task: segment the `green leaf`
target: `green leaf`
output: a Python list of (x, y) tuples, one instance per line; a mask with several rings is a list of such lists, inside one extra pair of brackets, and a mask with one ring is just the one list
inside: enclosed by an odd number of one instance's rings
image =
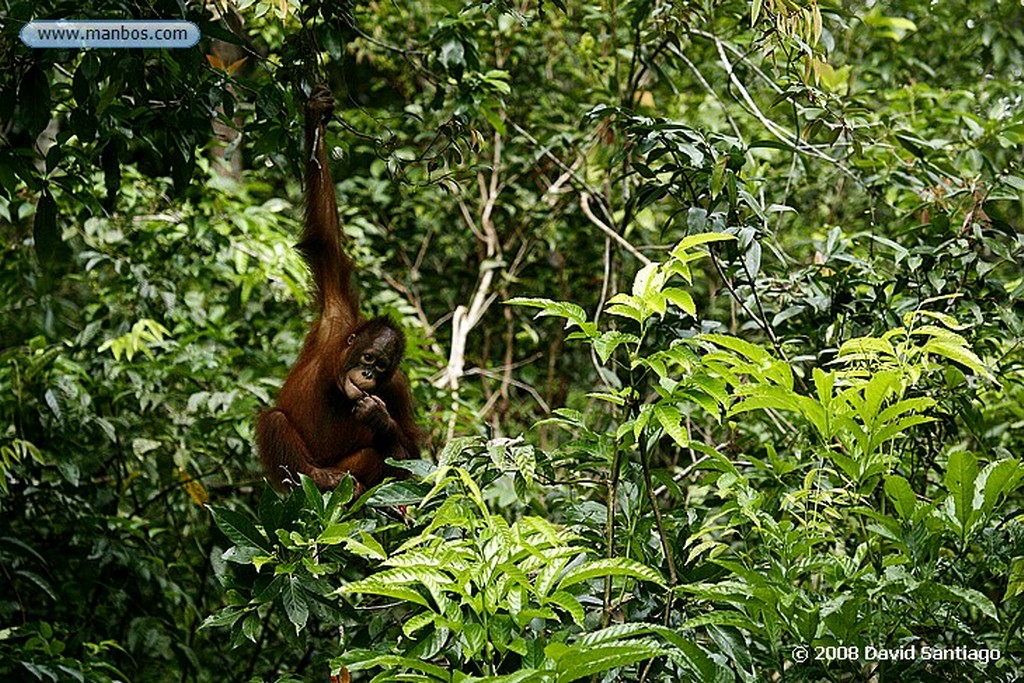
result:
[(1005, 175), (1001, 180), (1006, 184), (1015, 189), (1019, 191), (1024, 191), (1024, 179), (1019, 176), (1011, 175)]
[(688, 236), (684, 238), (675, 246), (671, 252), (672, 257), (685, 261), (690, 260), (691, 252), (695, 247), (712, 242), (735, 240), (735, 236), (730, 234), (707, 232)]
[(757, 624), (748, 617), (740, 612), (730, 609), (717, 609), (712, 612), (695, 617), (688, 620), (682, 624), (682, 628), (688, 630), (712, 625), (725, 626), (730, 626), (741, 629), (748, 630), (759, 628)]
[(755, 279), (760, 270), (761, 265), (762, 249), (760, 243), (755, 240), (749, 246), (744, 256), (744, 267), (748, 276)]
[(714, 334), (702, 334), (700, 338), (740, 354), (755, 363), (770, 363), (774, 360), (769, 352), (757, 345), (742, 339), (728, 335)]
[(904, 17), (890, 16), (883, 16), (881, 12), (876, 10), (865, 14), (862, 20), (868, 25), (877, 28), (880, 34), (895, 41), (901, 40), (907, 33), (917, 31), (917, 26), (913, 21)]
[[(449, 673), (442, 667), (420, 659), (416, 657), (406, 657), (397, 655), (383, 654), (373, 650), (353, 650), (331, 660), (331, 669), (335, 670), (345, 667), (353, 671), (360, 671), (378, 668), (418, 671), (432, 678), (426, 679), (447, 683), (451, 680)], [(390, 681), (423, 681), (423, 678), (390, 676), (383, 679)]]
[[(501, 104), (497, 99), (489, 98), (480, 103), (478, 110), (484, 118), (495, 130), (498, 134), (503, 135), (506, 133), (506, 126), (504, 118), (502, 116), (502, 108)], [(504, 84), (507, 90), (509, 85)]]
[(272, 546), (269, 541), (257, 528), (250, 519), (239, 513), (223, 507), (210, 505), (209, 508), (216, 524), (227, 537), (237, 546), (262, 549), (268, 553), (272, 551)]
[[(603, 401), (620, 407), (626, 405), (626, 401), (625, 396), (603, 392), (592, 392), (587, 394), (586, 393), (587, 398)], [(535, 426), (541, 424), (543, 423), (535, 423)]]
[(1024, 557), (1016, 557), (1011, 562), (1007, 585), (1003, 600), (1005, 602), (1024, 593)]
[(483, 648), (486, 643), (486, 629), (481, 625), (474, 622), (464, 623), (462, 634), (465, 642), (465, 649), (463, 655), (466, 659), (473, 659)]
[(286, 575), (280, 574), (275, 576), (267, 585), (254, 594), (254, 598), (257, 603), (268, 603), (273, 601), (279, 597), (283, 592), (287, 581), (292, 577)]
[(965, 346), (942, 338), (932, 338), (922, 348), (922, 352), (939, 355), (965, 366), (993, 382), (997, 383), (995, 378), (988, 370), (977, 355)]
[(607, 313), (633, 320), (641, 325), (649, 316), (645, 311), (641, 301), (632, 296), (620, 293), (610, 298), (605, 309)]
[[(655, 626), (650, 629), (676, 648), (689, 669), (695, 673), (695, 679), (705, 683), (734, 683), (735, 678), (731, 670), (717, 661), (711, 658), (706, 650), (700, 646), (681, 636), (673, 629), (659, 626)], [(677, 659), (677, 654), (669, 651), (669, 656)]]
[(546, 564), (539, 569), (534, 584), (534, 592), (538, 598), (544, 601), (551, 592), (556, 580), (563, 570), (568, 564), (571, 558), (567, 556), (561, 556), (559, 557), (549, 558)]
[(567, 683), (659, 656), (666, 654), (666, 650), (653, 644), (641, 643), (625, 643), (620, 644), (589, 647), (581, 651), (571, 651), (557, 660), (557, 683)]
[(309, 614), (309, 609), (307, 599), (304, 590), (299, 583), (298, 578), (293, 576), (289, 578), (281, 595), (286, 614), (289, 620), (294, 625), (297, 634), (304, 628), (307, 622)]
[(510, 305), (537, 308), (541, 309), (536, 317), (552, 316), (565, 318), (567, 321), (566, 328), (576, 325), (582, 327), (587, 321), (586, 313), (583, 308), (575, 304), (567, 302), (558, 302), (542, 298), (519, 297), (508, 300), (505, 304)]
[(876, 372), (864, 388), (864, 402), (858, 411), (864, 424), (870, 424), (875, 418), (889, 394), (897, 390), (899, 385), (898, 377), (894, 371), (881, 370)]
[(402, 628), (403, 633), (408, 637), (412, 637), (415, 633), (423, 628), (432, 624), (438, 619), (438, 615), (430, 611), (424, 611), (408, 619), (403, 623)]
[(648, 566), (627, 558), (616, 557), (593, 561), (566, 572), (562, 577), (557, 586), (557, 590), (563, 590), (571, 586), (594, 578), (608, 576), (626, 576), (636, 579), (664, 585), (664, 580), (658, 571)]
[(927, 397), (913, 397), (915, 398), (906, 399), (893, 404), (878, 414), (877, 421), (879, 424), (883, 424), (907, 412), (914, 411), (922, 411), (935, 406), (935, 400)]
[(221, 610), (218, 612), (205, 618), (199, 629), (230, 627), (240, 618), (248, 612), (229, 607)]
[(893, 502), (900, 517), (904, 519), (910, 519), (916, 509), (917, 503), (916, 497), (908, 481), (904, 478), (898, 475), (894, 475), (886, 478), (884, 486), (885, 493)]
[(58, 215), (56, 202), (48, 190), (44, 190), (37, 205), (33, 223), (33, 233), (34, 247), (38, 257), (43, 264), (52, 265), (67, 261), (70, 257), (70, 251), (63, 240), (58, 223)]
[(663, 281), (664, 278), (659, 274), (659, 264), (655, 263), (649, 263), (640, 269), (635, 276), (632, 286), (632, 295), (639, 299), (644, 299), (648, 296), (652, 289), (658, 289), (659, 281)]
[(872, 234), (870, 236), (873, 240), (890, 248), (895, 252), (894, 262), (898, 264), (909, 255), (909, 251), (898, 243), (883, 236)]
[(982, 470), (976, 481), (976, 500), (978, 491), (980, 488), (982, 500), (982, 508), (986, 514), (991, 514), (1000, 498), (1010, 493), (1021, 485), (1024, 474), (1024, 468), (1016, 458), (1006, 458), (989, 464)]
[(324, 496), (314, 481), (309, 477), (304, 474), (300, 474), (301, 487), (305, 495), (306, 505), (316, 513), (318, 517), (323, 518), (325, 510)]
[(873, 453), (886, 441), (902, 434), (915, 425), (929, 423), (935, 421), (935, 418), (929, 416), (911, 415), (900, 419), (887, 425), (871, 435), (870, 441), (866, 449), (866, 453)]
[(667, 434), (680, 446), (684, 448), (689, 445), (689, 436), (685, 428), (681, 423), (682, 419), (682, 415), (677, 407), (664, 403), (660, 403), (655, 406), (654, 411), (655, 416), (659, 423)]
[(581, 604), (573, 595), (566, 591), (562, 590), (557, 590), (548, 597), (544, 604), (553, 604), (561, 608), (566, 611), (578, 626), (583, 627), (584, 625), (585, 612)]
[[(422, 487), (418, 482), (410, 481), (393, 481), (382, 484), (368, 492), (359, 502), (368, 508), (375, 509), (397, 507), (403, 505), (410, 506), (419, 504), (423, 497)], [(424, 461), (412, 461), (407, 460), (398, 462), (408, 465), (414, 462), (418, 463)], [(346, 481), (351, 481), (350, 477), (342, 480), (340, 488), (344, 486)], [(387, 462), (391, 465), (391, 458)]]
[(711, 195), (713, 199), (718, 196), (725, 185), (726, 171), (728, 156), (723, 154), (716, 160), (712, 169), (710, 187)]
[[(555, 680), (556, 673), (549, 671), (541, 671), (533, 669), (524, 669), (515, 673), (498, 676), (494, 676), (474, 677), (470, 679), (466, 679), (466, 683), (550, 683)], [(453, 678), (451, 683), (458, 683), (457, 679)], [(559, 0), (552, 0), (557, 5)]]
[(727, 414), (731, 416), (758, 409), (794, 411), (804, 416), (815, 428), (824, 440), (831, 438), (824, 409), (813, 399), (799, 395), (792, 391), (783, 387), (764, 384), (751, 386), (743, 400), (732, 407)]
[(429, 607), (428, 601), (418, 591), (408, 587), (380, 580), (372, 577), (358, 581), (350, 583), (338, 588), (336, 592), (340, 594), (349, 594), (354, 593), (363, 594), (378, 595), (413, 603), (425, 607)]
[(639, 338), (635, 335), (614, 330), (605, 332), (599, 337), (593, 341), (593, 348), (603, 363), (606, 363), (618, 347), (624, 344), (635, 344), (639, 343)]
[[(367, 592), (364, 587), (368, 585), (375, 585), (379, 583), (385, 583), (391, 585), (414, 584), (425, 585), (432, 584), (437, 586), (446, 587), (454, 583), (453, 579), (444, 571), (439, 568), (422, 564), (417, 564), (406, 566), (400, 566), (382, 571), (364, 579), (350, 583), (340, 589), (344, 592)], [(395, 558), (394, 562), (398, 563), (398, 558)]]
[(965, 587), (955, 586), (939, 585), (941, 590), (950, 594), (965, 605), (979, 609), (982, 613), (998, 623), (999, 620), (998, 613), (993, 602), (985, 595), (977, 590)]
[(957, 449), (951, 453), (948, 460), (944, 483), (952, 499), (956, 518), (959, 523), (961, 533), (966, 535), (971, 514), (973, 511), (974, 485), (978, 472), (977, 458), (971, 453), (962, 449)]
[(608, 644), (618, 642), (632, 636), (642, 635), (660, 631), (660, 627), (651, 624), (639, 622), (627, 622), (619, 624), (615, 624), (598, 630), (585, 633), (581, 635), (574, 645), (587, 647), (599, 644)]
[(461, 41), (455, 38), (452, 38), (442, 45), (440, 52), (440, 61), (446, 69), (458, 79), (461, 75), (465, 66), (465, 48)]
[[(28, 137), (34, 140), (46, 127), (49, 123), (51, 118), (51, 111), (54, 103), (51, 99), (50, 79), (47, 72), (42, 63), (33, 63), (23, 73), (18, 91), (18, 98), (21, 110), (19, 119)], [(17, 82), (17, 74), (9, 74), (8, 79), (13, 75), (15, 80), (11, 85)], [(5, 90), (6, 93), (13, 93), (13, 90)]]
[(242, 622), (241, 627), (241, 634), (252, 642), (256, 644), (260, 629), (260, 623), (261, 621), (257, 614), (253, 613), (249, 613)]
[(677, 288), (672, 287), (664, 289), (663, 294), (667, 300), (671, 302), (691, 316), (696, 317), (697, 309), (693, 298), (687, 291)]
[(880, 355), (891, 357), (896, 357), (896, 350), (888, 340), (872, 337), (862, 337), (849, 340), (843, 343), (839, 348), (838, 355), (841, 357), (853, 356), (857, 358), (873, 359)]
[(346, 544), (346, 549), (361, 557), (367, 558), (373, 560), (382, 561), (387, 559), (387, 555), (383, 547), (373, 536), (363, 530), (359, 535), (359, 539), (349, 538)]
[(345, 522), (332, 524), (325, 529), (316, 539), (316, 543), (326, 545), (336, 545), (348, 540), (355, 526), (354, 522)]
[(823, 407), (827, 407), (831, 403), (833, 395), (833, 389), (835, 381), (835, 374), (831, 372), (827, 373), (818, 368), (812, 369), (812, 375), (819, 402)]
[(354, 479), (350, 476), (346, 476), (341, 481), (337, 487), (332, 491), (325, 508), (325, 512), (329, 515), (334, 511), (347, 504), (352, 500), (354, 489)]

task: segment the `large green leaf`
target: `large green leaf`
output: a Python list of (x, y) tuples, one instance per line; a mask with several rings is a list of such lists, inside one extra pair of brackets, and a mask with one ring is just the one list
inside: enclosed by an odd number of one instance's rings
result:
[(210, 505), (209, 509), (218, 527), (233, 543), (241, 547), (258, 548), (267, 552), (271, 552), (272, 546), (264, 534), (260, 532), (248, 517), (237, 512), (224, 507)]
[(658, 571), (648, 566), (627, 558), (616, 557), (592, 561), (566, 572), (558, 583), (556, 588), (563, 590), (573, 585), (595, 578), (606, 576), (624, 576), (663, 585), (665, 581)]
[(309, 608), (306, 594), (297, 577), (293, 576), (288, 578), (281, 594), (281, 598), (288, 618), (295, 628), (297, 635), (305, 626), (309, 616)]
[(572, 650), (557, 659), (557, 683), (567, 683), (608, 671), (666, 654), (665, 648), (653, 644), (626, 641), (620, 644), (610, 644), (591, 647), (578, 651)]
[(735, 240), (735, 236), (730, 234), (718, 233), (702, 233), (684, 237), (672, 250), (671, 255), (675, 258), (687, 260), (692, 251), (695, 247), (714, 242)]
[(916, 497), (908, 481), (904, 478), (898, 475), (894, 475), (886, 478), (884, 488), (886, 494), (894, 504), (897, 512), (903, 520), (911, 518), (916, 509), (917, 502)]
[(974, 506), (974, 485), (978, 472), (977, 458), (971, 453), (963, 449), (956, 449), (950, 453), (945, 474), (945, 485), (949, 493), (952, 503), (955, 517), (959, 525), (961, 534), (966, 535)]

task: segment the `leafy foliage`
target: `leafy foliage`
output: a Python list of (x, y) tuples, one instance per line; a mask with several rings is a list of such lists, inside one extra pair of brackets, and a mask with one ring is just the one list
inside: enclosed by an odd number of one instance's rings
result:
[[(7, 1), (0, 5), (0, 234), (0, 571), (0, 677), (12, 680), (324, 680), (538, 681), (1015, 680), (1024, 622), (1022, 252), (1024, 114), (1017, 76), (1024, 64), (1017, 3), (991, 3), (982, 17), (971, 3), (787, 1), (524, 3), (435, 0), (419, 3), (247, 2), (214, 4)], [(329, 130), (340, 211), (368, 310), (399, 318), (410, 339), (407, 368), (438, 464), (410, 463), (418, 481), (386, 484), (355, 502), (347, 485), (324, 495), (308, 483), (284, 497), (261, 488), (251, 447), (253, 415), (270, 401), (305, 335), (306, 275), (291, 247), (299, 228), (301, 103), (312, 81), (326, 79), (336, 96), (338, 117)], [(188, 19), (205, 38), (196, 50), (27, 50), (16, 37), (25, 21), (69, 16)], [(869, 648), (973, 648), (998, 658), (870, 658)]]

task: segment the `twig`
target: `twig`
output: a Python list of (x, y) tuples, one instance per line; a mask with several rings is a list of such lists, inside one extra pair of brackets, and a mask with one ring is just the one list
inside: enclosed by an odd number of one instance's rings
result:
[[(494, 379), (503, 378), (504, 373), (509, 373), (516, 367), (525, 365), (538, 359), (541, 354), (536, 354), (526, 361), (507, 365), (502, 369), (502, 373), (498, 373), (494, 371), (481, 368), (475, 368), (465, 371), (464, 376), (478, 375)], [(510, 385), (525, 391), (531, 395), (546, 414), (551, 412), (550, 406), (543, 398), (536, 389), (523, 382), (510, 378), (509, 383)], [(485, 410), (480, 414), (486, 414)]]
[(654, 262), (645, 256), (631, 244), (594, 214), (590, 208), (589, 203), (590, 196), (587, 192), (581, 191), (580, 196), (580, 205), (583, 212), (589, 220), (610, 238), (628, 251), (645, 265), (649, 265)]
[[(672, 478), (674, 482), (678, 482), (684, 479), (688, 476), (700, 465), (709, 459), (708, 455), (703, 455), (688, 466), (682, 470), (674, 474)], [(658, 496), (665, 495), (668, 491), (667, 486), (664, 485), (659, 487), (655, 491), (655, 495)]]
[(858, 182), (858, 178), (837, 159), (823, 152), (813, 145), (805, 144), (793, 133), (769, 118), (763, 113), (755, 102), (747, 89), (736, 75), (734, 66), (726, 54), (724, 43), (717, 37), (701, 31), (689, 31), (691, 35), (703, 37), (713, 42), (717, 50), (720, 61), (732, 84), (740, 94), (742, 102), (749, 113), (755, 117), (765, 128), (771, 134), (782, 142), (792, 147), (797, 151), (803, 152), (833, 164), (844, 174)]
[(723, 269), (713, 249), (708, 251), (712, 262), (720, 277), (732, 296), (732, 299), (739, 304), (749, 317), (757, 323), (765, 332), (776, 351), (782, 359), (787, 359), (772, 328), (769, 324), (750, 309), (738, 294)]

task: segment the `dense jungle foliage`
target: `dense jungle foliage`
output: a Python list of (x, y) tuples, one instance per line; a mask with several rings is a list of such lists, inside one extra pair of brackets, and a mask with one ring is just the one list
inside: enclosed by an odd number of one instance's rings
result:
[[(773, 0), (220, 1), (0, 0), (0, 636), (0, 678), (6, 681), (416, 681), (421, 683), (619, 681), (1012, 681), (1024, 670), (1024, 146), (1024, 10), (1020, 2)], [(253, 445), (253, 426), (292, 366), (313, 315), (308, 272), (293, 246), (301, 229), (302, 106), (313, 82), (327, 80), (338, 104), (328, 133), (341, 216), (366, 310), (398, 320), (410, 339), (405, 365), (431, 445), (429, 460), (407, 463), (415, 476), (352, 499), (351, 480), (324, 494), (308, 481), (285, 496), (265, 486)], [(57, 18), (188, 19), (201, 29), (200, 45), (182, 50), (28, 49), (17, 37), (28, 20)]]

